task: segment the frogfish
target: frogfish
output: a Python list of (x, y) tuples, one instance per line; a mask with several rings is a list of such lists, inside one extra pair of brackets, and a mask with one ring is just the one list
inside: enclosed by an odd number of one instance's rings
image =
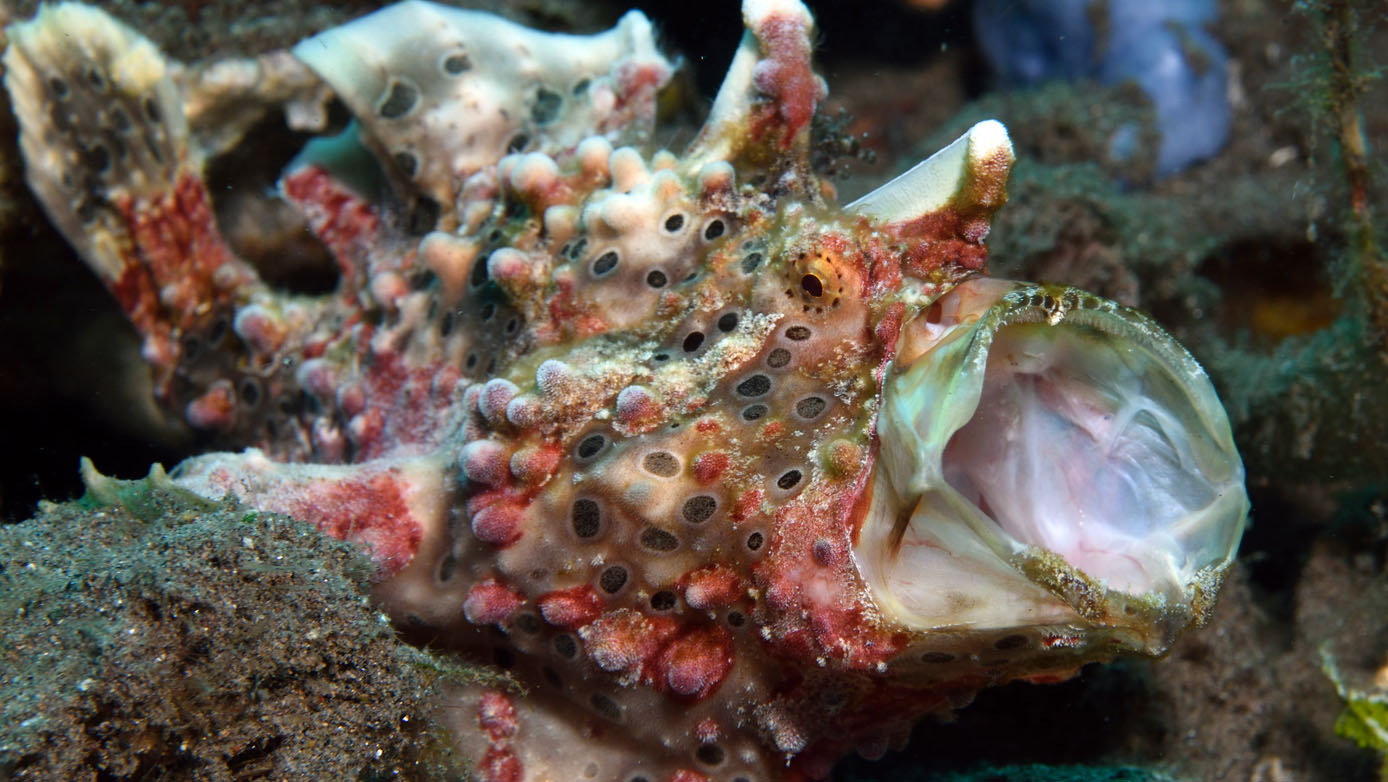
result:
[[(638, 11), (591, 36), (539, 32), (485, 13), (407, 0), (275, 52), (184, 65), (108, 13), (76, 2), (51, 5), (8, 27), (4, 66), (29, 184), (53, 223), (110, 291), (139, 335), (159, 407), (224, 450), (189, 458), (170, 474), (184, 489), (298, 517), (368, 550), (378, 569), (375, 599), (410, 638), (505, 669), (519, 688), (458, 684), (440, 706), (458, 751), (490, 782), (588, 779), (624, 782), (765, 782), (822, 779), (846, 752), (874, 757), (901, 743), (922, 715), (948, 715), (983, 688), (1013, 681), (1058, 682), (1090, 662), (1164, 653), (1182, 632), (1207, 620), (1249, 511), (1242, 463), (1213, 384), (1191, 355), (1147, 315), (1077, 289), (991, 278), (984, 273), (991, 216), (1004, 205), (1013, 150), (1004, 126), (987, 120), (912, 169), (847, 205), (812, 164), (812, 130), (827, 87), (811, 66), (813, 18), (797, 0), (744, 0), (744, 34), (702, 127), (681, 154), (651, 149), (659, 93), (677, 70)], [(350, 125), (311, 140), (265, 197), (295, 211), (336, 263), (337, 287), (323, 294), (285, 291), (235, 250), (217, 216), (205, 172), (268, 110), (317, 128), (331, 101), (351, 113)]]

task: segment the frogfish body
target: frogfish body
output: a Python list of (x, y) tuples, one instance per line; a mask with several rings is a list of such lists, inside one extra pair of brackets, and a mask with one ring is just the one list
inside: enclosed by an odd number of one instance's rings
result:
[[(900, 742), (920, 715), (951, 712), (983, 687), (1016, 680), (1052, 682), (1120, 654), (1158, 655), (1207, 615), (1249, 508), (1227, 420), (1208, 378), (1186, 351), (1143, 314), (1071, 288), (996, 280), (984, 275), (989, 218), (1003, 204), (1012, 151), (1005, 129), (991, 120), (862, 200), (841, 206), (809, 164), (811, 120), (826, 91), (810, 64), (812, 18), (796, 0), (745, 0), (745, 34), (702, 131), (682, 155), (638, 151), (651, 136), (657, 93), (673, 73), (643, 16), (630, 12), (612, 31), (583, 37), (536, 32), (482, 13), (409, 0), (272, 54), (193, 67), (168, 60), (142, 35), (87, 5), (59, 3), (10, 28), (4, 62), (30, 184), (53, 221), (115, 296), (140, 334), (162, 408), (240, 453), (212, 453), (182, 463), (173, 478), (191, 490), (297, 516), (334, 536), (366, 544), (380, 569), (380, 604), (410, 636), (505, 667), (526, 693), (471, 685), (449, 692), (444, 714), (484, 781), (578, 779), (665, 782), (819, 779), (848, 750), (873, 756)], [(230, 247), (214, 218), (203, 169), (242, 138), (245, 113), (279, 106), (302, 112), (331, 93), (355, 116), (346, 132), (313, 141), (283, 174), (277, 196), (296, 210), (339, 265), (336, 291), (305, 296), (276, 289)]]

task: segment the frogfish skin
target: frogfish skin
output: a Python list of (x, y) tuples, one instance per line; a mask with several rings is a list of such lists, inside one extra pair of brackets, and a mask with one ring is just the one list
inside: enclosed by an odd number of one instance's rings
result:
[[(1158, 655), (1208, 614), (1248, 513), (1242, 466), (1213, 386), (1190, 355), (1146, 315), (1075, 289), (991, 279), (984, 272), (990, 216), (1003, 205), (1013, 148), (999, 122), (982, 122), (929, 160), (846, 206), (810, 166), (811, 121), (827, 90), (811, 66), (812, 17), (796, 0), (745, 0), (745, 33), (704, 126), (684, 153), (648, 152), (658, 92), (673, 72), (639, 12), (595, 36), (539, 33), (483, 13), (409, 0), (264, 56), (184, 66), (107, 13), (74, 2), (51, 5), (8, 29), (4, 79), (19, 121), (28, 181), (54, 223), (114, 295), (139, 334), (162, 409), (231, 451), (190, 458), (172, 474), (187, 489), (293, 515), (368, 548), (379, 568), (378, 601), (410, 637), (506, 668), (525, 692), (471, 685), (449, 691), (444, 715), (459, 747), (484, 781), (757, 782), (821, 779), (845, 752), (876, 756), (901, 743), (921, 715), (951, 713), (981, 688), (1016, 680), (1051, 683), (1121, 654)], [(303, 126), (330, 95), (354, 115), (344, 132), (313, 140), (283, 174), (275, 197), (296, 211), (338, 264), (337, 289), (319, 296), (271, 286), (223, 237), (203, 174), (210, 161), (243, 141), (248, 116), (278, 108)]]

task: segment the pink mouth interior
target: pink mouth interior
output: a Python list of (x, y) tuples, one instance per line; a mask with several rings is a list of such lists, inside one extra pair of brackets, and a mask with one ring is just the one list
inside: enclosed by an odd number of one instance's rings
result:
[(943, 455), (945, 480), (1018, 542), (1048, 548), (1091, 577), (1106, 581), (1109, 587), (1132, 593), (1148, 591), (1186, 566), (1183, 526), (1215, 501), (1218, 492), (1197, 467), (1192, 440), (1203, 436), (1203, 429), (1192, 425), (1191, 405), (1174, 378), (1141, 355), (1085, 327), (1054, 328), (1043, 324), (1007, 326), (998, 332), (989, 355), (983, 390), (973, 417), (951, 437)]

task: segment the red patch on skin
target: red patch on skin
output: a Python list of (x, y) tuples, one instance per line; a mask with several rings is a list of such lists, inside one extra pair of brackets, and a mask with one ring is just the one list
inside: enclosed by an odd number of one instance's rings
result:
[(653, 684), (658, 687), (664, 686), (672, 694), (695, 701), (702, 700), (715, 692), (731, 668), (733, 660), (732, 640), (727, 631), (716, 625), (704, 625), (665, 646), (656, 664), (659, 677)]
[(588, 624), (602, 614), (604, 603), (590, 585), (582, 585), (572, 588), (550, 592), (540, 597), (537, 601), (542, 616), (546, 622), (552, 625), (572, 630)]
[(474, 624), (504, 624), (525, 602), (524, 596), (498, 583), (492, 578), (472, 586), (463, 604), (463, 612), (468, 621)]
[(905, 310), (905, 305), (900, 302), (895, 302), (889, 306), (874, 330), (876, 340), (882, 347), (884, 365), (894, 357), (897, 351), (897, 344), (903, 322)]
[(700, 484), (707, 485), (717, 480), (726, 470), (730, 464), (730, 458), (728, 454), (723, 452), (709, 452), (698, 455), (693, 461), (693, 468), (694, 476)]
[(375, 240), (380, 227), (379, 217), (373, 207), (335, 179), (322, 166), (310, 165), (295, 171), (284, 179), (283, 188), (286, 196), (298, 204), (314, 232), (331, 251), (338, 264), (345, 283), (350, 284), (367, 268), (367, 256), (370, 244)]
[(471, 529), (477, 538), (498, 548), (504, 548), (513, 544), (523, 536), (523, 515), (522, 508), (510, 502), (496, 502), (481, 508), (471, 514)]
[(757, 88), (775, 100), (777, 114), (784, 128), (780, 144), (783, 151), (789, 149), (798, 133), (807, 126), (822, 95), (821, 86), (810, 65), (810, 52), (806, 22), (791, 15), (772, 14), (768, 16), (756, 30), (756, 35), (762, 44), (767, 57), (756, 64), (753, 78)]
[(735, 523), (740, 523), (758, 514), (763, 497), (763, 491), (759, 489), (750, 489), (739, 495), (730, 516)]
[(283, 502), (257, 501), (257, 505), (282, 512), (313, 524), (324, 533), (336, 538), (365, 544), (384, 575), (392, 575), (411, 560), (418, 548), (422, 535), (421, 523), (413, 517), (405, 499), (403, 483), (395, 469), (369, 474), (358, 480), (316, 481), (299, 486)]
[(230, 429), (235, 423), (236, 399), (230, 381), (220, 380), (210, 385), (205, 393), (188, 404), (185, 411), (185, 418), (192, 426), (203, 429), (216, 430)]
[(678, 769), (670, 778), (670, 782), (709, 782), (709, 778), (705, 775), (695, 771), (687, 769)]
[(493, 690), (483, 694), (478, 706), (478, 725), (494, 742), (512, 736), (516, 733), (518, 725), (516, 711), (510, 697), (503, 693)]
[(906, 222), (893, 224), (888, 227), (891, 237), (904, 243), (900, 258), (902, 267), (916, 276), (926, 278), (939, 269), (953, 267), (972, 271), (983, 269), (987, 259), (987, 249), (983, 243), (987, 236), (989, 223), (987, 215), (963, 214), (947, 208)]
[(647, 95), (655, 91), (669, 79), (670, 74), (668, 68), (662, 65), (622, 62), (617, 68), (615, 82), (617, 97), (616, 109), (620, 109), (631, 103), (641, 103)]
[(631, 609), (620, 609), (601, 616), (580, 630), (588, 657), (603, 670), (633, 679), (644, 677), (644, 671), (654, 660), (666, 642), (678, 632), (678, 625), (673, 618), (666, 616), (646, 616)]
[(704, 744), (715, 742), (720, 738), (721, 730), (717, 722), (711, 718), (707, 718), (702, 720), (695, 726), (694, 733), (700, 742)]
[(699, 610), (718, 610), (730, 606), (739, 600), (745, 591), (741, 580), (737, 573), (728, 567), (720, 565), (711, 565), (684, 574), (677, 584), (689, 606)]
[(236, 292), (257, 279), (251, 268), (232, 255), (216, 225), (205, 184), (195, 173), (181, 169), (169, 190), (140, 200), (125, 194), (113, 200), (129, 238), (119, 243), (121, 271), (103, 280), (144, 340), (143, 357), (157, 368), (156, 395), (166, 398), (180, 349), (176, 336), (229, 310)]
[(715, 420), (710, 418), (700, 419), (696, 424), (696, 430), (701, 433), (708, 434), (719, 432), (722, 426)]
[(491, 745), (488, 749), (478, 769), (482, 782), (523, 782), (523, 767), (513, 750), (508, 746)]
[(441, 420), (452, 403), (452, 390), (461, 377), (460, 373), (442, 360), (412, 366), (400, 353), (371, 354), (360, 385), (350, 392), (355, 398), (348, 399), (349, 392), (345, 389), (339, 398), (345, 410), (360, 403), (366, 415), (375, 415), (374, 419), (364, 420), (352, 430), (359, 460), (368, 460), (405, 447), (417, 452), (433, 445), (448, 431)]
[(510, 470), (517, 480), (529, 486), (538, 486), (556, 472), (561, 456), (558, 446), (552, 443), (541, 446), (534, 446), (521, 449), (514, 454), (510, 462)]

